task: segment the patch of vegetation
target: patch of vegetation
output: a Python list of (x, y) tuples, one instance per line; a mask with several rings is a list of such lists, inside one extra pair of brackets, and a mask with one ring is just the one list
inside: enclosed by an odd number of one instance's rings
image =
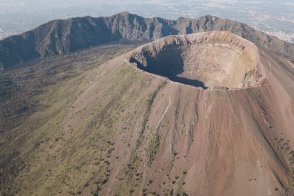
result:
[(150, 108), (152, 105), (156, 96), (161, 89), (165, 87), (163, 86), (165, 86), (167, 82), (165, 80), (164, 82), (160, 84), (156, 90), (150, 95), (147, 101), (148, 108)]
[(156, 156), (157, 153), (160, 145), (160, 137), (158, 133), (157, 133), (153, 135), (149, 143), (148, 150), (147, 148), (147, 153), (149, 164), (150, 164), (155, 160)]
[(18, 92), (20, 89), (19, 87), (13, 79), (9, 77), (4, 75), (0, 75), (0, 102), (4, 101), (8, 99)]
[[(146, 126), (148, 119), (151, 109), (153, 103), (156, 96), (160, 90), (166, 86), (167, 82), (165, 81), (159, 85), (155, 91), (150, 94), (147, 100), (147, 108), (145, 113), (144, 118), (142, 125), (142, 130), (140, 132), (140, 136), (143, 135), (144, 132), (146, 128)], [(142, 137), (139, 137), (138, 141), (137, 139), (137, 143), (136, 146), (138, 147), (140, 144), (140, 138)]]
[[(288, 173), (288, 179), (289, 187), (287, 187), (287, 191), (285, 192), (293, 192), (294, 190), (294, 150), (292, 149), (291, 148), (289, 144), (290, 141), (288, 139), (286, 142), (286, 139), (281, 137), (281, 138), (276, 137), (274, 140), (276, 145), (276, 149), (279, 153), (286, 164), (286, 166), (288, 170), (287, 175)], [(275, 188), (275, 191), (279, 191), (279, 188)]]
[[(98, 75), (96, 71), (101, 63), (126, 50), (123, 48), (114, 50), (102, 48), (93, 50), (92, 54), (86, 55), (75, 54), (70, 56), (53, 58), (27, 67), (3, 71), (12, 78), (1, 78), (0, 88), (20, 88), (21, 92), (7, 99), (3, 104), (9, 102), (10, 106), (21, 105), (27, 105), (23, 100), (33, 101), (34, 107), (24, 114), (20, 121), (19, 112), (4, 118), (0, 117), (0, 128), (2, 128), (1, 121), (8, 119), (13, 128), (7, 128), (9, 131), (0, 134), (1, 154), (10, 155), (13, 151), (20, 152), (13, 156), (3, 157), (3, 161), (8, 162), (2, 168), (0, 184), (0, 194), (15, 195), (56, 195), (77, 194), (78, 190), (82, 194), (95, 191), (96, 186), (99, 191), (111, 174), (110, 157), (113, 150), (113, 143), (103, 142), (112, 130), (90, 126), (92, 115), (89, 116), (75, 127), (73, 122), (67, 125), (66, 117), (75, 109), (77, 117), (85, 110), (77, 110), (74, 104), (77, 99)], [(114, 106), (123, 104), (123, 102), (115, 103), (115, 105), (109, 105), (108, 109), (90, 108), (95, 112), (105, 111), (105, 116), (102, 120), (103, 124), (115, 122), (115, 116), (109, 115), (114, 111)], [(125, 86), (131, 83), (134, 78), (128, 77), (131, 82), (124, 82)], [(22, 160), (26, 163), (26, 168), (19, 164)], [(18, 111), (15, 106), (10, 110)], [(122, 85), (115, 85), (125, 90)], [(3, 113), (4, 108), (0, 105)], [(21, 83), (21, 87), (16, 86)], [(105, 91), (104, 96), (109, 91)], [(94, 182), (99, 182), (97, 186)]]

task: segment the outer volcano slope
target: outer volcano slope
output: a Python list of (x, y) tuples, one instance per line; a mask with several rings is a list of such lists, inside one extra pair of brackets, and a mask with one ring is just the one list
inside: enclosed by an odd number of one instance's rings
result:
[[(294, 134), (293, 130), (294, 108), (294, 93), (293, 64), (289, 60), (256, 48), (253, 54), (258, 54), (257, 66), (252, 66), (263, 78), (266, 85), (257, 85), (250, 83), (248, 87), (231, 90), (210, 89), (205, 90), (173, 81), (161, 76), (142, 71), (127, 60), (143, 48), (141, 47), (128, 53), (115, 58), (86, 72), (81, 81), (75, 85), (76, 96), (67, 103), (68, 107), (55, 109), (55, 103), (50, 107), (32, 115), (19, 126), (2, 146), (14, 147), (16, 156), (8, 161), (11, 166), (11, 184), (7, 192), (19, 195), (64, 195), (69, 194), (124, 195), (163, 194), (214, 195), (293, 195)], [(58, 90), (48, 93), (40, 98), (40, 102), (49, 104), (51, 99), (43, 97), (55, 97), (69, 87), (60, 86)], [(49, 112), (50, 116), (40, 123), (34, 123)], [(30, 137), (18, 136), (24, 130)], [(60, 106), (63, 100), (58, 100)]]

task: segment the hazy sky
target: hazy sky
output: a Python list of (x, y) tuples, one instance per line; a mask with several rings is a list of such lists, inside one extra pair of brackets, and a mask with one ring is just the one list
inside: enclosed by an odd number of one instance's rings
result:
[(229, 18), (248, 23), (256, 28), (264, 29), (273, 27), (285, 31), (293, 29), (294, 33), (294, 0), (187, 0), (183, 1), (175, 0), (149, 0), (145, 1), (125, 0), (126, 1), (118, 0), (0, 0), (0, 33), (6, 32), (17, 33), (28, 30), (50, 20), (59, 18), (60, 19), (79, 16), (108, 16), (119, 12), (126, 11), (147, 17), (159, 16), (174, 19), (181, 16), (190, 17), (197, 17), (209, 14), (225, 18)]

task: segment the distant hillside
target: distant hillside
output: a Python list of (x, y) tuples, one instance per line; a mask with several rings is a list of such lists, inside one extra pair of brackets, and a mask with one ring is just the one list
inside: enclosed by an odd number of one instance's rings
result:
[(204, 16), (197, 19), (184, 18), (180, 18), (176, 20), (169, 20), (157, 17), (153, 18), (145, 18), (126, 12), (107, 17), (94, 18), (90, 17), (74, 18), (66, 20), (55, 20), (42, 25), (35, 29), (19, 35), (8, 37), (0, 41), (0, 66), (6, 68), (13, 65), (39, 58), (57, 55), (68, 54), (83, 49), (99, 45), (116, 41), (151, 41), (168, 35), (172, 35), (217, 30), (230, 31), (270, 51), (280, 54), (284, 56), (293, 58), (294, 54), (294, 45), (280, 40), (277, 38), (253, 29), (247, 25), (234, 21), (226, 19), (221, 19), (214, 16)]
[(75, 51), (99, 45), (116, 41), (148, 41), (157, 39), (168, 35), (187, 34), (204, 31), (221, 30), (230, 31), (244, 38), (249, 40), (262, 47), (285, 56), (294, 56), (294, 45), (280, 40), (275, 37), (267, 35), (259, 31), (257, 31), (245, 24), (226, 19), (221, 19), (214, 16), (206, 16), (196, 19), (184, 18), (180, 18), (176, 20), (169, 20), (161, 18), (145, 18), (126, 12), (107, 17), (91, 18), (93, 17), (74, 18), (66, 20), (55, 20), (42, 25), (33, 30), (27, 32), (20, 35), (12, 36), (4, 39), (0, 41), (0, 64), (5, 67), (32, 60), (33, 59), (63, 54), (68, 54)]

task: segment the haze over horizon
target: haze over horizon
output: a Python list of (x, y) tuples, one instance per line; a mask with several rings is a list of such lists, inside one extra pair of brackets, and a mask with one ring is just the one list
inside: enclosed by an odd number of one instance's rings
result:
[(275, 0), (266, 1), (262, 0), (255, 1), (249, 0), (242, 1), (238, 0), (207, 0), (209, 1), (199, 0), (195, 1), (191, 0), (180, 2), (173, 0), (153, 0), (142, 2), (128, 0), (123, 2), (116, 0), (104, 1), (98, 0), (74, 0), (76, 1), (68, 0), (61, 1), (53, 0), (44, 1), (30, 0), (14, 0), (8, 1), (0, 0), (0, 16), (2, 20), (0, 22), (0, 38), (10, 35), (22, 33), (53, 19), (64, 19), (74, 17), (90, 16), (95, 17), (112, 15), (116, 13), (125, 11), (146, 17), (155, 17), (155, 16), (172, 19), (180, 17), (187, 17), (196, 18), (205, 15), (214, 15), (223, 18), (227, 18), (246, 23), (255, 28), (276, 36), (287, 41), (294, 41), (294, 15), (292, 11), (294, 8), (294, 2), (287, 0), (282, 2)]

